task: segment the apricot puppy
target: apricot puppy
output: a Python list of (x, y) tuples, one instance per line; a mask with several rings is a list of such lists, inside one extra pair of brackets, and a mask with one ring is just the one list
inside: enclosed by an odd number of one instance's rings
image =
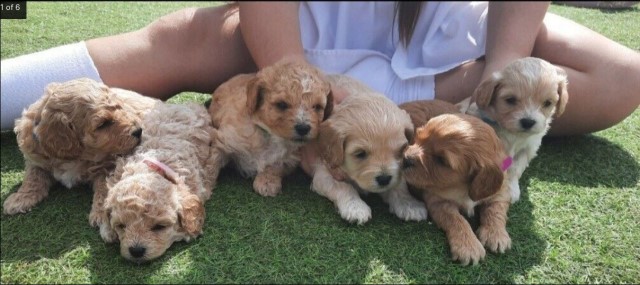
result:
[[(422, 196), (429, 214), (436, 225), (445, 231), (450, 247), (452, 258), (464, 264), (476, 264), (486, 256), (485, 247), (494, 252), (503, 253), (511, 247), (511, 240), (506, 230), (507, 213), (510, 203), (510, 197), (505, 173), (511, 162), (494, 130), (490, 126), (479, 119), (472, 116), (458, 113), (450, 113), (452, 104), (444, 110), (434, 111), (426, 107), (413, 106), (409, 103), (400, 107), (412, 113), (417, 128), (414, 142), (405, 151), (405, 168), (404, 173), (408, 184)], [(475, 234), (462, 213), (472, 217), (479, 206), (480, 224)], [(417, 104), (427, 105), (431, 102), (418, 102)]]
[(238, 75), (221, 85), (213, 94), (209, 110), (214, 126), (219, 129), (216, 144), (223, 156), (216, 164), (220, 169), (232, 161), (241, 174), (247, 177), (254, 177), (253, 186), (254, 191), (263, 196), (274, 196), (280, 193), (282, 186), (282, 178), (298, 166), (300, 158), (298, 149), (308, 142), (316, 138), (319, 124), (330, 115), (333, 106), (330, 86), (320, 71), (311, 65), (293, 61), (288, 59), (284, 59), (279, 62), (263, 69), (256, 74), (248, 74)]
[(90, 216), (90, 223), (96, 225), (103, 217), (99, 212), (102, 201), (106, 195), (105, 176), (114, 167), (115, 159), (119, 156), (130, 153), (140, 142), (140, 138), (143, 131), (140, 122), (143, 115), (160, 101), (124, 89), (112, 88), (88, 78), (82, 78), (60, 83), (49, 83), (42, 97), (23, 111), (22, 117), (16, 120), (15, 129), (18, 145), (25, 158), (25, 173), (23, 182), (19, 189), (5, 200), (3, 207), (4, 214), (10, 215), (27, 212), (46, 197), (52, 184), (57, 181), (69, 188), (84, 182), (93, 183), (94, 201)]

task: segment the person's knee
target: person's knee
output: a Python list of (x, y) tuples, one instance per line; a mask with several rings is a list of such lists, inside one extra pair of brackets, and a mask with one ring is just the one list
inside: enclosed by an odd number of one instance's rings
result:
[(154, 45), (171, 46), (178, 46), (189, 47), (189, 42), (187, 41), (191, 38), (190, 33), (192, 33), (193, 27), (193, 19), (197, 8), (185, 8), (161, 17), (151, 23), (142, 30), (146, 35), (150, 44)]

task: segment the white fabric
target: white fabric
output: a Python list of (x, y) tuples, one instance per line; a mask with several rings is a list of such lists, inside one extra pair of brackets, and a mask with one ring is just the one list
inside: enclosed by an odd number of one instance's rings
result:
[(406, 49), (400, 44), (396, 21), (394, 21), (394, 2), (302, 2), (299, 9), (300, 15), (301, 37), (307, 59), (327, 73), (347, 74), (358, 79), (379, 92), (384, 94), (398, 104), (409, 101), (423, 99), (433, 99), (435, 95), (434, 76), (484, 55), (485, 45), (487, 2), (425, 2), (410, 43)]
[(0, 101), (1, 109), (1, 117), (0, 126), (2, 130), (8, 130), (13, 128), (15, 120), (21, 116), (23, 110), (27, 108), (41, 97), (47, 84), (54, 82), (62, 82), (82, 77), (87, 77), (102, 82), (95, 66), (88, 52), (84, 42), (78, 42), (41, 51), (1, 61), (1, 93)]

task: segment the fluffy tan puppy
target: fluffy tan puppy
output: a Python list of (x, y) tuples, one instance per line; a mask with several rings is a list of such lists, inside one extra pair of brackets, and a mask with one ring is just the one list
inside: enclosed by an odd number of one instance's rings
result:
[[(404, 173), (408, 184), (422, 196), (431, 217), (437, 226), (445, 231), (450, 247), (452, 258), (466, 265), (470, 263), (476, 264), (485, 257), (485, 246), (494, 252), (502, 253), (511, 247), (511, 240), (506, 230), (507, 213), (510, 203), (510, 197), (507, 186), (505, 172), (511, 162), (494, 130), (487, 124), (472, 116), (458, 113), (457, 109), (450, 105), (443, 108), (434, 107), (430, 102), (421, 101), (406, 104), (399, 106), (414, 115), (414, 124), (418, 126), (414, 142), (405, 152), (405, 168)], [(476, 206), (479, 206), (480, 225), (475, 233), (461, 212), (469, 216), (474, 216)]]
[(52, 184), (57, 181), (69, 188), (84, 182), (93, 183), (94, 200), (89, 221), (95, 225), (101, 219), (99, 211), (106, 192), (104, 177), (113, 168), (116, 157), (129, 153), (139, 144), (142, 130), (140, 123), (142, 115), (160, 101), (143, 96), (134, 92), (116, 88), (112, 88), (87, 78), (82, 78), (60, 83), (50, 83), (46, 88), (43, 96), (22, 113), (22, 117), (16, 120), (14, 131), (17, 136), (18, 145), (25, 158), (25, 173), (23, 182), (20, 188), (6, 199), (3, 206), (3, 213), (10, 215), (27, 212), (46, 197)]
[(508, 176), (512, 203), (518, 202), (520, 195), (519, 179), (531, 160), (536, 156), (543, 137), (547, 132), (554, 117), (562, 115), (568, 100), (567, 83), (567, 76), (565, 71), (539, 58), (527, 57), (513, 62), (501, 71), (494, 73), (492, 77), (482, 82), (471, 97), (458, 104), (462, 111), (483, 119), (493, 127), (504, 144), (508, 154), (514, 158), (514, 165), (509, 169)]
[(343, 219), (352, 223), (362, 224), (371, 219), (371, 208), (361, 199), (360, 194), (377, 193), (389, 204), (391, 212), (404, 220), (420, 221), (427, 219), (427, 212), (423, 204), (409, 193), (402, 172), (402, 155), (413, 134), (413, 126), (407, 113), (401, 110), (390, 100), (383, 95), (375, 92), (354, 79), (341, 75), (329, 75), (330, 82), (350, 93), (335, 109), (331, 116), (321, 124), (318, 139), (313, 145), (320, 158), (310, 167), (313, 173), (312, 190), (332, 201)]
[(205, 216), (204, 203), (210, 198), (217, 172), (214, 164), (218, 157), (217, 149), (211, 146), (216, 135), (211, 123), (211, 119), (205, 107), (194, 103), (189, 103), (184, 105), (168, 104), (157, 105), (143, 120), (145, 131), (142, 136), (142, 142), (132, 155), (118, 159), (115, 171), (107, 178), (108, 194), (104, 206), (109, 220), (99, 228), (102, 238), (108, 242), (119, 240), (121, 255), (127, 259), (139, 263), (151, 260), (160, 256), (176, 241), (184, 240), (189, 241), (201, 234)]
[(248, 177), (254, 177), (253, 190), (263, 196), (274, 196), (280, 193), (282, 186), (282, 177), (286, 175), (298, 165), (300, 159), (299, 154), (300, 147), (317, 137), (319, 124), (330, 115), (332, 107), (332, 96), (329, 83), (325, 81), (324, 76), (320, 71), (308, 64), (302, 64), (288, 59), (284, 59), (272, 66), (263, 69), (256, 74), (245, 74), (236, 76), (220, 86), (213, 94), (209, 109), (214, 125), (219, 131), (216, 145), (224, 155), (218, 164), (221, 168), (232, 161), (239, 172)]

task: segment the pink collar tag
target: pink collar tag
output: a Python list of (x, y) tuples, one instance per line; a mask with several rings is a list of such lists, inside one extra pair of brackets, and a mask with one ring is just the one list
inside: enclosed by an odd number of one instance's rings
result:
[(512, 157), (510, 156), (503, 160), (501, 168), (502, 171), (505, 171), (512, 165), (513, 161)]
[(151, 158), (146, 158), (142, 161), (146, 164), (153, 170), (157, 172), (165, 177), (169, 180), (176, 184), (176, 179), (178, 175), (175, 171), (165, 164), (155, 159)]

